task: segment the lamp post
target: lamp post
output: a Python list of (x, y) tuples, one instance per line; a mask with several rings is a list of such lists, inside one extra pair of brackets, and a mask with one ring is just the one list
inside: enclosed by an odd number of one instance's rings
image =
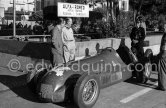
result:
[(16, 35), (16, 5), (15, 0), (13, 0), (13, 37), (17, 36)]
[(110, 37), (109, 36), (109, 30), (110, 32), (109, 23), (109, 0), (106, 0), (107, 4), (107, 5), (106, 9), (107, 7), (106, 12), (106, 19), (107, 27), (107, 31), (106, 38)]
[(106, 13), (107, 18), (107, 22), (108, 24), (109, 16), (109, 0), (105, 1), (107, 2), (107, 15)]

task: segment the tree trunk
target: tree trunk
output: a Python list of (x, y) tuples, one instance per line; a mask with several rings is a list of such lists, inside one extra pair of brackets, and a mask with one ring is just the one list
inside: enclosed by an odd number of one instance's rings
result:
[(137, 14), (135, 15), (140, 15), (140, 13), (143, 3), (144, 0), (141, 0), (139, 4), (139, 9), (138, 7)]

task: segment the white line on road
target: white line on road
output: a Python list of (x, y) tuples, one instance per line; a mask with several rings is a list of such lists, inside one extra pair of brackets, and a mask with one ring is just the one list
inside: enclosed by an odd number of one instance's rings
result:
[[(152, 88), (146, 88), (138, 92), (136, 92), (136, 93), (131, 95), (128, 97), (121, 100), (119, 101), (122, 103), (127, 103), (140, 96), (154, 89)], [(159, 84), (157, 83), (153, 84), (156, 86)]]

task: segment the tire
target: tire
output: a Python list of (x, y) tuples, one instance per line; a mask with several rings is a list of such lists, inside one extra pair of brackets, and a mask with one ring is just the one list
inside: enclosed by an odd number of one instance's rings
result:
[[(78, 80), (74, 89), (74, 101), (76, 105), (80, 108), (92, 108), (93, 106), (96, 102), (100, 93), (100, 88), (98, 79), (95, 75), (91, 75), (83, 74)], [(93, 88), (88, 88), (87, 86), (91, 87)], [(86, 91), (89, 90), (88, 92)]]

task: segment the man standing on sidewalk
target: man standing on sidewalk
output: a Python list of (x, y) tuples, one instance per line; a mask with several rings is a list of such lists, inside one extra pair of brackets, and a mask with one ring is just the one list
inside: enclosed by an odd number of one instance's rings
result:
[(53, 61), (53, 66), (57, 66), (63, 64), (64, 63), (63, 50), (62, 34), (62, 28), (64, 27), (65, 23), (65, 21), (61, 18), (59, 18), (57, 22), (57, 25), (55, 27), (52, 31), (51, 38), (52, 36), (52, 47)]
[(73, 35), (73, 31), (71, 27), (72, 25), (72, 19), (71, 18), (67, 18), (66, 20), (66, 24), (64, 28), (62, 30), (62, 38), (64, 46), (63, 45), (64, 55), (65, 61), (66, 63), (70, 61), (74, 61), (75, 59), (75, 49), (76, 51), (75, 39)]
[(140, 19), (136, 19), (136, 26), (132, 28), (132, 30), (130, 34), (131, 44), (131, 49), (133, 52), (134, 53), (135, 53), (138, 58), (139, 59), (144, 56), (143, 43), (144, 43), (145, 35), (145, 31), (143, 27), (141, 27), (141, 23)]

